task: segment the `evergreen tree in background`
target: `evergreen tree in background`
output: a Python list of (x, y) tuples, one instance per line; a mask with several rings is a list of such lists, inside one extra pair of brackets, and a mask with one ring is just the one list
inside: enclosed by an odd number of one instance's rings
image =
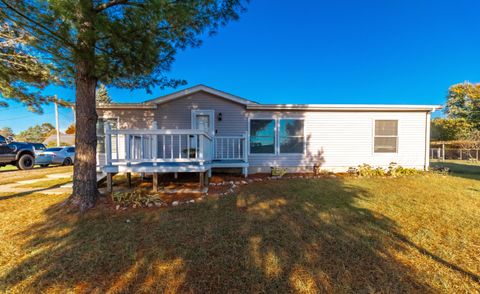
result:
[(480, 130), (480, 83), (473, 83), (466, 82), (454, 85), (449, 88), (447, 96), (447, 101), (445, 111), (449, 118), (458, 119), (462, 119), (471, 124), (474, 129)]
[(112, 102), (107, 90), (106, 86), (102, 83), (101, 82), (96, 92), (96, 103), (99, 104), (108, 104)]
[[(153, 87), (165, 88), (185, 84), (183, 80), (169, 78), (165, 75), (170, 69), (178, 50), (201, 45), (200, 37), (207, 33), (214, 33), (218, 27), (238, 18), (240, 12), (244, 9), (242, 0), (184, 0), (180, 1), (160, 0), (55, 0), (50, 1), (20, 0), (0, 0), (0, 17), (16, 29), (25, 31), (28, 35), (22, 47), (51, 73), (46, 79), (38, 78), (31, 81), (28, 74), (21, 83), (43, 86), (45, 81), (52, 81), (51, 75), (63, 84), (75, 88), (76, 112), (76, 154), (73, 179), (73, 193), (65, 203), (83, 211), (95, 205), (98, 195), (96, 179), (96, 123), (97, 119), (95, 93), (98, 81), (115, 87), (132, 89), (143, 88), (149, 91)], [(4, 74), (16, 81), (20, 78), (12, 70)], [(33, 101), (42, 101), (43, 97), (36, 97)]]
[(21, 132), (17, 135), (15, 137), (16, 141), (25, 142), (41, 143), (49, 136), (54, 132), (55, 132), (55, 127), (49, 123), (44, 123), (41, 125), (36, 125), (25, 130)]

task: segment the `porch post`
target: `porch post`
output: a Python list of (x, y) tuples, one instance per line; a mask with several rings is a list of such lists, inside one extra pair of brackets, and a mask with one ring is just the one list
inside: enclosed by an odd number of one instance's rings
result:
[(126, 174), (127, 176), (128, 187), (131, 188), (132, 186), (131, 177), (131, 173), (129, 172)]
[(200, 172), (199, 175), (200, 190), (201, 188), (202, 190), (205, 186), (205, 181), (204, 176), (205, 178), (205, 174), (204, 172)]
[(208, 171), (204, 172), (204, 185), (208, 187), (209, 181)]
[[(153, 137), (152, 148), (153, 149), (152, 151), (153, 159), (155, 160), (153, 164), (155, 167), (157, 164), (157, 162), (156, 161), (158, 157), (158, 135), (155, 134)], [(158, 129), (157, 121), (154, 121), (152, 124), (152, 129), (156, 130), (157, 129)]]
[(106, 161), (107, 165), (111, 165), (112, 161), (112, 157), (111, 138), (111, 128), (109, 124), (105, 124), (105, 145), (106, 157)]
[(245, 133), (242, 135), (244, 139), (243, 142), (244, 142), (243, 147), (243, 158), (244, 162), (248, 162), (248, 143), (247, 141), (248, 137), (247, 133)]
[(159, 180), (158, 175), (159, 177), (158, 173), (154, 172), (153, 175), (153, 190), (154, 192), (158, 192), (158, 184)]
[(114, 192), (113, 191), (113, 174), (111, 173), (107, 173), (107, 191), (110, 193)]
[(204, 160), (204, 139), (205, 139), (203, 135), (198, 135), (199, 141), (198, 146), (199, 144), (198, 148), (199, 152), (199, 157), (200, 159)]

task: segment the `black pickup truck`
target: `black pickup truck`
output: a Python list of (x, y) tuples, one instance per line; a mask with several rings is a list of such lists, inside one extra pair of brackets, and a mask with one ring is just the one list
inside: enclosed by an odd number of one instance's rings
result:
[(32, 145), (27, 143), (15, 142), (8, 142), (4, 137), (0, 135), (0, 167), (8, 165), (15, 165), (19, 169), (24, 170), (33, 168), (35, 161), (35, 151)]

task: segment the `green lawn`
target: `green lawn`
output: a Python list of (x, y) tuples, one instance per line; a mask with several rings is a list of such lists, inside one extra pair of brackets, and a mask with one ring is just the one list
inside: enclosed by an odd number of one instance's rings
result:
[(0, 194), (0, 220), (1, 226), (0, 251), (0, 292), (34, 292), (63, 293), (67, 292), (98, 293), (152, 292), (161, 293), (188, 292), (268, 292), (300, 292), (304, 293), (327, 292), (370, 292), (471, 293), (480, 291), (480, 179), (427, 174), (397, 178), (338, 178), (286, 180), (256, 183), (245, 186), (236, 195), (165, 209), (143, 209), (118, 211), (101, 205), (85, 215), (69, 215), (58, 205), (67, 195), (20, 194), (16, 195)]
[(442, 166), (443, 167), (448, 167), (453, 175), (456, 176), (471, 178), (476, 179), (480, 179), (480, 162), (472, 161), (450, 160), (444, 161), (432, 161), (431, 164), (434, 167)]

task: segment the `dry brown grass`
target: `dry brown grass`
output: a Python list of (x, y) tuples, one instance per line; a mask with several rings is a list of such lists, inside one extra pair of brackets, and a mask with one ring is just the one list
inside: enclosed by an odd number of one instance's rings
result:
[(432, 174), (400, 178), (344, 178), (312, 180), (284, 180), (251, 184), (242, 188), (238, 195), (167, 209), (149, 209), (117, 211), (103, 205), (83, 216), (68, 214), (56, 205), (68, 196), (24, 195), (0, 195), (0, 291), (65, 293), (70, 291), (87, 293), (160, 292), (300, 292), (304, 293), (327, 292), (455, 292), (480, 292), (480, 180)]
[[(73, 166), (54, 166), (50, 167), (42, 168), (37, 168), (29, 170), (12, 170), (0, 171), (0, 185), (13, 183), (17, 181), (28, 180), (33, 179), (42, 178), (49, 174), (60, 173), (65, 173), (69, 172), (73, 173)], [(0, 191), (1, 193), (1, 188)]]

